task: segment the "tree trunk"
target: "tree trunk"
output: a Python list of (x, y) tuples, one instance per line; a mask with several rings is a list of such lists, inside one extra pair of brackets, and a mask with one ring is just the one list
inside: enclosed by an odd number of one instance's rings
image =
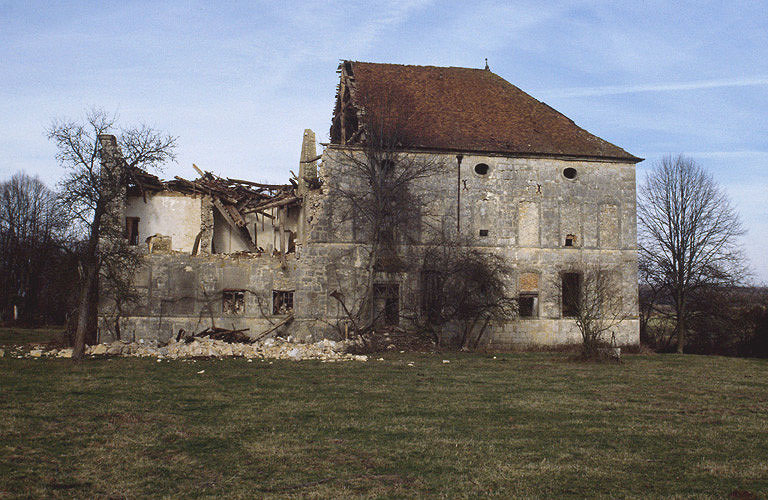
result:
[(90, 333), (94, 331), (96, 326), (93, 320), (96, 312), (95, 310), (98, 298), (99, 261), (98, 250), (100, 231), (101, 210), (97, 207), (90, 230), (89, 240), (84, 258), (84, 275), (79, 299), (77, 323), (74, 342), (72, 359), (78, 361), (83, 358), (86, 340)]
[(678, 315), (677, 327), (678, 327), (677, 343), (677, 347), (676, 352), (679, 354), (683, 354), (685, 339), (685, 331), (686, 333), (685, 324), (685, 310), (682, 306)]
[(95, 325), (93, 325), (92, 317), (94, 312), (95, 299), (98, 280), (98, 265), (96, 261), (91, 261), (85, 264), (85, 275), (80, 293), (77, 321), (72, 359), (77, 360), (82, 359), (84, 352), (86, 338)]

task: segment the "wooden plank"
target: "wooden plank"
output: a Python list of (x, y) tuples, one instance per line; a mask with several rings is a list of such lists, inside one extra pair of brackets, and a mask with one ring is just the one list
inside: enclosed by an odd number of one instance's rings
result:
[(246, 227), (239, 227), (231, 217), (226, 209), (218, 199), (213, 199), (213, 205), (227, 222), (242, 238), (245, 242), (250, 252), (258, 252), (258, 249), (252, 240)]
[(279, 200), (265, 203), (261, 205), (258, 205), (253, 209), (257, 211), (271, 208), (283, 206), (299, 201), (302, 198), (294, 196), (293, 196)]
[(293, 187), (289, 184), (280, 184), (282, 185), (274, 184), (270, 184), (258, 183), (256, 182), (237, 179), (227, 178), (227, 181), (231, 182), (236, 183), (268, 189), (285, 189)]

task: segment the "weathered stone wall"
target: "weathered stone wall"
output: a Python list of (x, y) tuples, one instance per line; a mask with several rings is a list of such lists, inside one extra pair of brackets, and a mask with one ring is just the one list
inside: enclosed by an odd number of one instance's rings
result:
[[(273, 314), (273, 290), (290, 291), (297, 287), (294, 277), (297, 263), (294, 255), (287, 256), (284, 269), (279, 259), (265, 256), (190, 255), (186, 253), (175, 252), (166, 254), (153, 254), (145, 256), (143, 265), (134, 276), (134, 286), (140, 297), (138, 302), (126, 305), (120, 323), (120, 335), (123, 340), (152, 339), (165, 341), (177, 334), (180, 328), (190, 332), (200, 331), (213, 325), (233, 329), (249, 328), (248, 334), (258, 334), (286, 317), (282, 314)], [(115, 312), (111, 304), (100, 305), (100, 341), (115, 340)], [(243, 308), (237, 314), (225, 311), (225, 291), (243, 292)]]
[[(622, 344), (638, 344), (635, 167), (630, 163), (472, 155), (463, 155), (459, 182), (456, 156), (452, 154), (424, 154), (425, 160), (442, 164), (444, 173), (431, 178), (418, 188), (440, 194), (427, 212), (440, 214), (437, 220), (426, 221), (422, 226), (456, 227), (456, 211), (459, 204), (461, 231), (474, 235), (478, 245), (507, 259), (515, 269), (509, 284), (512, 294), (523, 292), (538, 294), (536, 316), (497, 326), (490, 339), (492, 346), (507, 347), (517, 344), (554, 344), (576, 342), (580, 337), (573, 320), (562, 317), (557, 281), (562, 272), (583, 270), (593, 266), (618, 269), (621, 275), (619, 291), (628, 319), (615, 329), (616, 341)], [(354, 223), (342, 207), (334, 206), (325, 197), (318, 196), (307, 208), (310, 227), (307, 244), (302, 251), (303, 266), (312, 267), (312, 279), (322, 281), (315, 287), (326, 292), (310, 302), (312, 311), (302, 311), (303, 315), (332, 318), (337, 314), (338, 303), (326, 295), (335, 289), (344, 292), (349, 304), (360, 298), (355, 295), (365, 277), (365, 248), (356, 242)], [(328, 147), (319, 172), (326, 188), (334, 182), (352, 182), (344, 174), (344, 160), (337, 150)], [(401, 284), (401, 304), (414, 299), (419, 277), (405, 275), (397, 278)], [(489, 165), (486, 174), (476, 173), (477, 164)], [(568, 168), (575, 169), (575, 177), (569, 179), (563, 172)], [(421, 232), (427, 238), (428, 228)], [(566, 246), (567, 238), (573, 246)]]

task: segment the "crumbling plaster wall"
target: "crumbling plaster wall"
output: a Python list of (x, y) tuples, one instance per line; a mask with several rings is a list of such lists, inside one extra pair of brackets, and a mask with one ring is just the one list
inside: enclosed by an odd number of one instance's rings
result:
[[(455, 228), (457, 208), (460, 204), (460, 231), (474, 235), (479, 246), (506, 257), (514, 269), (509, 285), (513, 294), (520, 292), (519, 277), (527, 273), (538, 274), (538, 309), (536, 318), (520, 318), (508, 325), (497, 325), (490, 339), (492, 346), (507, 347), (518, 344), (554, 344), (576, 342), (580, 337), (573, 320), (562, 317), (560, 299), (556, 284), (561, 272), (578, 271), (593, 266), (619, 269), (621, 275), (620, 294), (629, 319), (615, 329), (616, 341), (622, 344), (638, 344), (639, 324), (637, 320), (637, 261), (635, 167), (632, 163), (477, 155), (463, 155), (459, 183), (456, 154), (422, 153), (427, 160), (445, 164), (444, 173), (429, 179), (417, 189), (429, 189), (441, 194), (432, 208), (443, 215), (431, 223)], [(330, 146), (325, 152), (320, 170), (326, 195), (307, 204), (309, 227), (308, 242), (302, 253), (315, 269), (313, 277), (321, 279), (319, 287), (326, 294), (309, 304), (313, 309), (302, 314), (333, 317), (338, 306), (327, 294), (337, 288), (346, 288), (348, 301), (354, 302), (355, 287), (364, 277), (364, 249), (355, 240), (355, 230), (351, 220), (327, 199), (328, 186), (334, 182), (346, 182), (338, 150)], [(401, 304), (417, 284), (418, 277), (406, 275), (401, 281)], [(486, 175), (475, 173), (475, 166), (481, 163), (490, 166)], [(576, 169), (576, 178), (570, 179), (563, 174), (566, 168)], [(565, 247), (566, 238), (574, 235), (574, 246)]]
[(139, 217), (139, 246), (145, 247), (145, 241), (147, 237), (157, 234), (171, 237), (172, 249), (176, 251), (191, 252), (196, 238), (201, 229), (203, 204), (203, 195), (189, 195), (171, 192), (146, 193), (146, 204), (141, 196), (129, 196), (126, 201), (125, 217)]

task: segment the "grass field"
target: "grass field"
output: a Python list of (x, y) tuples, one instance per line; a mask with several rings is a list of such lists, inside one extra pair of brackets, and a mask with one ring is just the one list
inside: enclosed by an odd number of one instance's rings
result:
[(42, 497), (355, 497), (664, 497), (668, 496), (725, 498), (736, 490), (768, 497), (768, 361), (671, 355), (629, 356), (622, 365), (576, 364), (560, 354), (534, 353), (491, 356), (398, 354), (366, 363), (262, 362), (240, 359), (188, 362), (130, 358), (89, 360), (77, 366), (68, 360), (0, 359), (0, 498), (21, 496)]

